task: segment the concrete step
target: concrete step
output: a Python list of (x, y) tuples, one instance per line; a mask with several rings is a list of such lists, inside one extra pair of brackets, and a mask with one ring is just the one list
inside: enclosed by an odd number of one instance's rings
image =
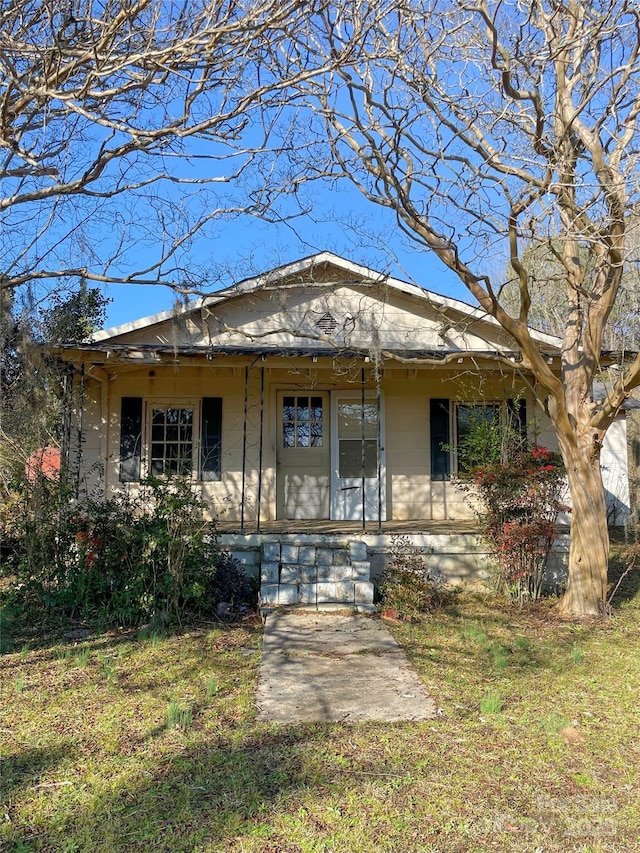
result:
[(373, 604), (374, 585), (368, 580), (349, 581), (284, 583), (276, 584), (262, 584), (260, 594), (260, 604), (262, 608), (282, 605), (343, 603), (351, 605), (358, 604)]

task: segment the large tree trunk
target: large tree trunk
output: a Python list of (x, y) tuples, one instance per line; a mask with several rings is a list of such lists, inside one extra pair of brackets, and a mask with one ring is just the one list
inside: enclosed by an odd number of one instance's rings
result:
[(568, 586), (557, 607), (561, 614), (572, 618), (600, 616), (604, 613), (606, 600), (609, 545), (606, 504), (598, 452), (592, 441), (559, 441), (566, 468), (572, 505), (571, 536), (568, 572)]

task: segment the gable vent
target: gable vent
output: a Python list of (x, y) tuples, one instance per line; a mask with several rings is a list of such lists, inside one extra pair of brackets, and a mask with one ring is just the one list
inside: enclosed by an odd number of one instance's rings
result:
[(329, 335), (334, 333), (338, 325), (337, 320), (329, 313), (325, 313), (318, 321), (316, 324), (316, 328), (323, 333)]

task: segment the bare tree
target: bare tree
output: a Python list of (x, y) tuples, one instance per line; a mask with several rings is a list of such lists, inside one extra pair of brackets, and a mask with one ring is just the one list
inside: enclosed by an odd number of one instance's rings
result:
[[(402, 232), (438, 257), (463, 282), (482, 308), (511, 334), (522, 355), (522, 368), (535, 376), (535, 392), (552, 419), (566, 466), (573, 507), (568, 587), (560, 605), (561, 613), (578, 617), (600, 614), (605, 606), (609, 547), (605, 501), (599, 461), (603, 436), (631, 389), (640, 383), (640, 356), (612, 377), (605, 400), (591, 400), (592, 381), (607, 366), (602, 357), (605, 332), (618, 297), (627, 259), (626, 228), (630, 216), (639, 209), (640, 9), (631, 0), (547, 0), (491, 2), (487, 0), (388, 0), (374, 5), (360, 0), (340, 0), (324, 13), (308, 16), (306, 28), (273, 58), (275, 72), (294, 76), (313, 65), (321, 69), (332, 56), (343, 55), (341, 66), (295, 85), (291, 104), (301, 111), (301, 125), (312, 129), (316, 148), (313, 159), (299, 159), (299, 182), (328, 177), (352, 182), (368, 200), (392, 211)], [(522, 253), (528, 245), (556, 238), (566, 297), (560, 364), (550, 364), (528, 331), (533, 286)], [(491, 274), (499, 257), (510, 263), (518, 282), (518, 310), (508, 310), (500, 296), (506, 280)], [(357, 50), (344, 51), (357, 38)]]
[(23, 0), (7, 0), (0, 11), (0, 287), (79, 277), (95, 281), (160, 282), (187, 289), (201, 280), (192, 262), (183, 257), (204, 225), (222, 215), (263, 213), (282, 186), (273, 175), (267, 193), (258, 183), (254, 194), (223, 192), (269, 150), (270, 127), (256, 108), (276, 105), (282, 84), (259, 72), (262, 55), (275, 47), (300, 17), (299, 0), (184, 0), (178, 4), (161, 0)]
[[(529, 324), (534, 328), (562, 338), (569, 309), (564, 268), (559, 256), (561, 244), (552, 237), (541, 242), (529, 244), (521, 253), (521, 261), (528, 275), (531, 304), (528, 317)], [(627, 261), (617, 296), (603, 334), (603, 348), (620, 356), (640, 350), (640, 223), (629, 218), (626, 228)], [(520, 301), (520, 290), (517, 277), (510, 265), (505, 275), (507, 282), (502, 291), (502, 301), (506, 310), (518, 313)], [(581, 249), (582, 263), (588, 266), (589, 258)], [(590, 273), (587, 272), (586, 281), (590, 284)]]

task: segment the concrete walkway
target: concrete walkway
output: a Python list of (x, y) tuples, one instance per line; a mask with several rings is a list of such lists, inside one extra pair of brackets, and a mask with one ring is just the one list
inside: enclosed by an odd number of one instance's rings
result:
[(431, 719), (437, 709), (397, 642), (379, 619), (361, 615), (349, 615), (328, 611), (276, 611), (267, 615), (257, 699), (260, 720), (271, 722), (350, 721), (376, 720), (394, 721)]

